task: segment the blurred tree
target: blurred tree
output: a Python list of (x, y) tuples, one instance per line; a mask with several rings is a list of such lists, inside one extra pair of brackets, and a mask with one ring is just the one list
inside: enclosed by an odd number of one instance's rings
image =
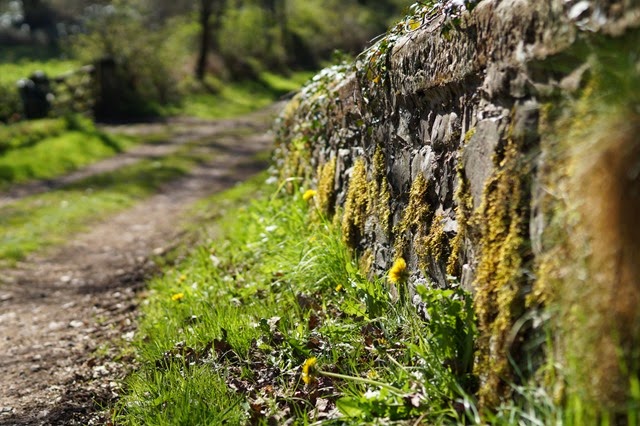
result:
[(180, 65), (187, 52), (186, 43), (170, 28), (152, 25), (146, 20), (146, 5), (143, 1), (121, 0), (114, 0), (109, 4), (92, 9), (92, 15), (85, 20), (85, 32), (73, 35), (69, 38), (73, 55), (84, 63), (96, 62), (109, 64), (114, 81), (114, 92), (118, 91), (118, 102), (112, 106), (111, 116), (133, 114), (152, 114), (157, 105), (171, 103), (178, 99), (180, 95), (178, 86)]
[(51, 27), (54, 23), (53, 11), (50, 8), (47, 3), (41, 0), (23, 0), (22, 2), (24, 21), (31, 29)]
[(196, 78), (201, 81), (203, 80), (206, 72), (208, 55), (211, 49), (218, 50), (218, 31), (220, 27), (221, 18), (225, 7), (225, 0), (200, 0), (199, 5), (199, 22), (201, 29), (199, 50), (196, 68)]
[[(260, 0), (261, 7), (265, 10), (267, 18), (266, 22), (269, 28), (275, 29), (276, 32), (272, 31), (266, 31), (267, 46), (272, 47), (277, 43), (281, 44), (285, 51), (288, 51), (290, 46), (287, 24), (287, 14), (286, 12), (287, 4), (286, 0)], [(284, 64), (273, 64), (276, 66), (284, 66)], [(276, 54), (274, 58), (278, 58)]]

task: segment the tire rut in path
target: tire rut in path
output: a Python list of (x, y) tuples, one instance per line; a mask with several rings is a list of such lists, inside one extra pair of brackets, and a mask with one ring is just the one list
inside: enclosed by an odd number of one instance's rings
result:
[[(105, 424), (108, 418), (97, 407), (110, 404), (117, 397), (120, 381), (126, 373), (125, 363), (109, 360), (114, 354), (107, 343), (121, 339), (130, 339), (135, 329), (136, 293), (154, 268), (152, 257), (166, 251), (168, 246), (180, 240), (181, 230), (177, 223), (184, 219), (187, 207), (198, 199), (227, 188), (264, 168), (265, 164), (255, 159), (257, 154), (272, 149), (272, 138), (265, 133), (275, 108), (244, 119), (215, 122), (205, 131), (206, 124), (200, 123), (201, 128), (193, 137), (210, 143), (198, 144), (216, 153), (212, 161), (194, 168), (187, 176), (167, 184), (154, 196), (74, 237), (71, 241), (44, 254), (33, 255), (13, 269), (2, 271), (4, 284), (0, 284), (0, 370), (3, 376), (0, 382), (0, 425), (56, 425)], [(102, 356), (95, 349), (105, 347)]]

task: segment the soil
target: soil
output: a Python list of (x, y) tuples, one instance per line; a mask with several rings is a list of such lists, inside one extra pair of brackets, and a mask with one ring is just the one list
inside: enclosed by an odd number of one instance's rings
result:
[(127, 372), (134, 367), (134, 358), (122, 350), (122, 342), (130, 341), (135, 333), (137, 308), (145, 282), (157, 269), (157, 259), (184, 241), (184, 233), (178, 223), (188, 221), (189, 205), (201, 198), (229, 187), (264, 169), (267, 165), (256, 155), (272, 149), (272, 137), (266, 132), (281, 105), (275, 104), (269, 108), (238, 119), (213, 121), (189, 119), (173, 119), (165, 123), (111, 126), (106, 130), (134, 134), (168, 133), (167, 141), (139, 146), (130, 151), (55, 180), (22, 185), (0, 195), (0, 204), (7, 204), (26, 196), (58, 188), (91, 175), (116, 169), (142, 159), (171, 153), (187, 142), (197, 141), (197, 149), (214, 153), (213, 160), (195, 167), (187, 176), (167, 184), (155, 195), (140, 202), (134, 207), (93, 226), (88, 232), (70, 237), (67, 244), (30, 256), (13, 268), (0, 271), (0, 419), (0, 425), (73, 425), (110, 424), (109, 408), (117, 399)]

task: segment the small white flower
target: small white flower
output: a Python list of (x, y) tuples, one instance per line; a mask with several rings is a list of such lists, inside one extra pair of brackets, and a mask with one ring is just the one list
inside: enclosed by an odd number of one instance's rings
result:
[(367, 390), (363, 395), (365, 399), (377, 399), (380, 395), (380, 391), (378, 390), (373, 391), (371, 390)]

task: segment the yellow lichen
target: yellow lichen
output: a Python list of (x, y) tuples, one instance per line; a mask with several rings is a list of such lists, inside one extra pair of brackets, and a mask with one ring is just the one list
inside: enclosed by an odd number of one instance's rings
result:
[(284, 161), (280, 171), (280, 180), (287, 182), (286, 189), (292, 194), (296, 186), (290, 178), (295, 177), (306, 181), (310, 180), (310, 149), (306, 141), (302, 139), (295, 139), (288, 144), (284, 157)]
[(458, 229), (456, 235), (451, 239), (449, 248), (450, 254), (447, 264), (446, 271), (448, 275), (453, 276), (460, 277), (461, 271), (462, 252), (464, 248), (464, 243), (469, 224), (473, 213), (473, 200), (469, 188), (469, 184), (465, 176), (463, 162), (459, 161), (457, 173), (458, 179), (458, 186), (454, 198), (456, 202), (456, 221)]
[(295, 115), (299, 110), (301, 103), (302, 98), (300, 94), (298, 94), (286, 104), (279, 118), (283, 121), (289, 121), (293, 119)]
[(479, 395), (481, 404), (485, 406), (496, 406), (502, 396), (509, 392), (508, 381), (512, 374), (509, 365), (509, 353), (512, 348), (509, 338), (514, 322), (522, 313), (522, 300), (518, 297), (524, 282), (522, 270), (528, 221), (527, 196), (523, 189), (526, 170), (516, 141), (509, 140), (504, 150), (503, 156), (493, 176), (487, 181), (475, 225), (480, 233), (480, 252), (475, 283), (475, 294), (474, 301), (479, 327), (477, 361), (475, 369), (482, 383)]
[(387, 236), (390, 231), (390, 198), (389, 185), (386, 176), (386, 170), (384, 156), (380, 147), (378, 147), (375, 152), (373, 159), (373, 181), (370, 187), (370, 209), (369, 214), (377, 216), (380, 228)]
[(445, 216), (441, 214), (437, 214), (433, 219), (428, 235), (419, 239), (416, 245), (415, 249), (419, 259), (419, 267), (423, 269), (428, 269), (431, 261), (432, 262), (437, 265), (444, 262), (446, 253), (448, 251), (447, 238), (444, 229), (444, 222)]
[(348, 188), (341, 228), (343, 241), (351, 248), (357, 248), (360, 244), (364, 236), (365, 226), (369, 204), (369, 195), (365, 164), (364, 159), (357, 159), (354, 165)]
[(420, 173), (414, 180), (411, 187), (409, 195), (409, 201), (401, 220), (394, 228), (394, 234), (395, 240), (394, 247), (397, 256), (404, 256), (412, 235), (418, 238), (425, 237), (429, 228), (432, 213), (427, 201), (428, 184), (424, 176)]
[(374, 258), (372, 249), (368, 247), (360, 257), (358, 261), (359, 269), (363, 276), (369, 276), (371, 272), (372, 266), (374, 262)]
[(475, 135), (476, 131), (476, 129), (477, 128), (473, 127), (465, 133), (464, 138), (465, 143), (469, 142), (471, 138)]
[(318, 190), (317, 198), (319, 210), (328, 217), (331, 217), (335, 208), (335, 192), (334, 185), (336, 169), (336, 157), (319, 166), (317, 174), (318, 178)]
[(385, 157), (380, 146), (378, 146), (374, 154), (373, 159), (373, 177), (376, 182), (380, 182), (386, 175)]

